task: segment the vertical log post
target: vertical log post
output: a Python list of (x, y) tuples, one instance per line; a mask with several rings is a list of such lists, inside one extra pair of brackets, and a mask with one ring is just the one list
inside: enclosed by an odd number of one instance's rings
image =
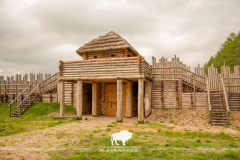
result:
[(61, 97), (60, 100), (60, 117), (63, 117), (64, 115), (65, 108), (64, 105), (64, 81), (60, 81), (60, 85), (61, 89), (60, 96)]
[(148, 81), (146, 81), (145, 84), (146, 85), (145, 92), (145, 117), (148, 117), (151, 113), (151, 96), (152, 82)]
[(144, 80), (142, 79), (138, 79), (138, 122), (140, 123), (144, 123), (144, 113), (143, 100), (144, 96), (143, 98), (144, 84)]
[[(15, 87), (15, 99), (17, 96), (17, 84)], [(14, 103), (17, 103), (17, 99), (16, 99)]]
[(56, 83), (58, 83), (57, 87), (57, 91), (58, 95), (57, 98), (58, 96), (57, 101), (59, 103), (60, 103), (61, 95), (60, 97), (61, 91), (61, 87), (59, 79), (58, 82)]
[(162, 109), (164, 109), (164, 81), (162, 79), (161, 84), (161, 98), (160, 96), (161, 100)]
[(9, 117), (11, 117), (11, 104), (9, 107)]
[(106, 107), (105, 102), (105, 89), (106, 85), (105, 87), (105, 82), (102, 82), (101, 85), (101, 96), (102, 94), (101, 99), (101, 106), (102, 110), (101, 110), (104, 116), (105, 114), (106, 116), (106, 109), (105, 105)]
[(126, 87), (126, 118), (131, 118), (132, 116), (132, 82), (127, 82)]
[(41, 84), (38, 85), (38, 91), (40, 97), (41, 91)]
[(97, 115), (97, 83), (93, 83), (92, 86), (92, 116), (96, 117)]
[(50, 104), (52, 101), (52, 93), (51, 95), (50, 93), (49, 98)]
[(195, 78), (195, 74), (193, 74), (193, 78), (194, 88), (194, 92), (193, 103), (193, 107), (196, 108), (196, 85)]
[[(38, 86), (39, 99), (39, 102), (42, 102), (41, 87), (41, 84)], [(41, 83), (40, 81), (38, 82)]]
[(21, 111), (21, 105), (19, 105), (19, 117), (20, 119)]
[[(31, 72), (30, 77), (30, 81), (29, 94), (32, 90), (33, 80), (33, 74)], [(29, 104), (31, 107), (31, 95), (29, 95)]]
[(77, 115), (77, 119), (82, 120), (82, 112), (83, 98), (83, 82), (79, 79), (78, 78), (77, 85), (77, 92), (76, 103)]
[[(73, 83), (71, 83), (71, 87), (70, 100), (70, 105), (73, 106)], [(77, 81), (77, 83), (78, 83), (78, 82)]]
[(1, 83), (2, 79), (1, 81), (1, 75), (0, 78), (0, 103), (4, 103), (3, 102), (1, 91), (1, 85), (2, 87)]
[(122, 79), (118, 78), (117, 79), (117, 115), (116, 117), (118, 122), (122, 122), (123, 118), (122, 105)]
[(182, 109), (182, 91), (183, 93), (182, 89), (182, 85), (183, 87), (182, 83), (182, 79), (179, 79), (179, 97), (180, 109)]
[(4, 94), (3, 98), (5, 100), (3, 100), (5, 104), (7, 101), (6, 89), (6, 85), (4, 85)]

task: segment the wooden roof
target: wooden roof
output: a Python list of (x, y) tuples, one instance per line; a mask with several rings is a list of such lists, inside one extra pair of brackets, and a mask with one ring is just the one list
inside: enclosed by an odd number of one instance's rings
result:
[(106, 51), (116, 50), (123, 49), (130, 49), (135, 55), (139, 55), (137, 51), (124, 39), (114, 32), (112, 31), (107, 34), (103, 36), (99, 36), (99, 38), (94, 39), (88, 43), (87, 43), (83, 46), (79, 48), (76, 52), (77, 52), (81, 57), (83, 53), (97, 52)]

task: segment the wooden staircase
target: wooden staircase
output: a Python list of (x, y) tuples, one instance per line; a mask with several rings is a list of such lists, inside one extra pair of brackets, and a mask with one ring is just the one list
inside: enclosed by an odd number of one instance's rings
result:
[[(36, 97), (34, 96), (29, 96), (21, 105), (21, 107), (16, 108), (14, 112), (9, 115), (11, 117), (15, 117), (19, 118), (21, 114), (22, 115), (26, 110), (26, 109), (30, 108), (32, 103)], [(31, 97), (31, 102), (30, 100)]]
[[(194, 88), (194, 85), (193, 84), (188, 82), (183, 79), (182, 81), (183, 83), (184, 84), (192, 88)], [(195, 86), (195, 89), (200, 92), (204, 92), (206, 91), (202, 88), (198, 88), (200, 87)]]
[(211, 106), (210, 117), (210, 124), (215, 125), (228, 125), (229, 123), (228, 113), (224, 104), (223, 95), (224, 94), (220, 91), (211, 91), (210, 94), (210, 102)]
[(57, 85), (55, 85), (50, 88), (44, 91), (44, 93), (56, 93), (57, 91)]
[[(21, 116), (25, 111), (27, 108), (31, 107), (32, 102), (36, 99), (40, 100), (39, 99), (40, 96), (39, 93), (34, 93), (34, 91), (38, 88), (41, 94), (41, 89), (42, 89), (46, 88), (44, 87), (54, 82), (58, 79), (59, 72), (57, 72), (57, 73), (45, 80), (40, 83), (39, 83), (32, 89), (31, 90), (32, 85), (31, 84), (24, 89), (12, 102), (11, 101), (7, 107), (9, 107), (9, 117), (15, 117), (20, 118), (20, 114)], [(20, 102), (16, 108), (16, 109), (13, 114), (11, 110), (11, 105), (15, 102), (16, 102), (19, 97), (23, 95), (23, 93), (28, 89), (30, 89), (30, 91), (28, 95)], [(44, 90), (44, 92), (46, 91), (48, 93), (52, 92), (57, 89), (57, 85), (56, 85), (54, 86), (53, 86), (49, 89), (48, 90)], [(47, 81), (53, 78), (50, 82)]]

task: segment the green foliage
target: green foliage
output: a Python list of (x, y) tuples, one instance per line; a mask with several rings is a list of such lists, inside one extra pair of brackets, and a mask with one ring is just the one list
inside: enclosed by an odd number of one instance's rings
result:
[(208, 71), (208, 67), (209, 67), (213, 64), (214, 67), (218, 68), (218, 71), (221, 72), (221, 67), (224, 63), (224, 60), (226, 65), (230, 66), (231, 71), (233, 72), (235, 64), (236, 65), (240, 65), (240, 32), (236, 35), (235, 33), (231, 33), (229, 37), (227, 37), (227, 40), (221, 45), (220, 49), (214, 57), (211, 57), (207, 63), (205, 63), (204, 68), (205, 73), (209, 72)]

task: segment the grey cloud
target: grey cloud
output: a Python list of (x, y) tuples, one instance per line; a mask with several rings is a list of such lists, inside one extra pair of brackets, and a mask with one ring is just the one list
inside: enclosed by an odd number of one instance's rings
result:
[(149, 1), (145, 0), (108, 1), (90, 0), (86, 1), (82, 0), (40, 0), (31, 6), (17, 12), (14, 5), (7, 5), (7, 1), (0, 1), (0, 20), (0, 74), (7, 75), (18, 73), (28, 73), (34, 70), (34, 72), (53, 73), (58, 70), (58, 64), (59, 60), (67, 61), (71, 60), (82, 59), (74, 52), (81, 46), (100, 35), (104, 35), (110, 31), (114, 31), (127, 40), (133, 47), (142, 52), (142, 48), (150, 53), (145, 55), (146, 60), (151, 64), (151, 57), (155, 56), (160, 59), (163, 56), (170, 59), (175, 55), (179, 56), (184, 63), (193, 67), (200, 63), (201, 67), (211, 56), (215, 55), (221, 44), (231, 32), (238, 32), (240, 24), (240, 9), (239, 11), (240, 1), (232, 0), (228, 1), (212, 0), (214, 1), (200, 0), (193, 1), (191, 0), (182, 1), (174, 0), (170, 1), (166, 0), (153, 0)]

